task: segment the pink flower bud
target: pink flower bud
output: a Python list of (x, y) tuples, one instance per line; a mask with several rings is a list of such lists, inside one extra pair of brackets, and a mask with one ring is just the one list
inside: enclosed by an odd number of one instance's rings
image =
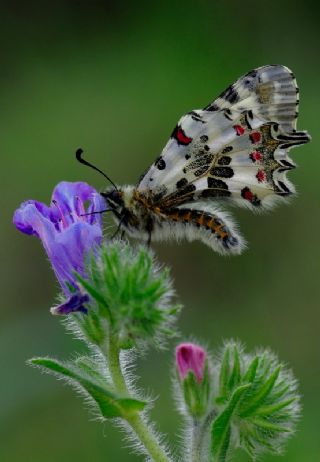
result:
[(183, 343), (178, 345), (176, 349), (176, 363), (179, 374), (181, 380), (185, 380), (184, 379), (190, 370), (194, 373), (198, 383), (201, 383), (203, 377), (206, 358), (206, 353), (200, 346), (190, 343)]

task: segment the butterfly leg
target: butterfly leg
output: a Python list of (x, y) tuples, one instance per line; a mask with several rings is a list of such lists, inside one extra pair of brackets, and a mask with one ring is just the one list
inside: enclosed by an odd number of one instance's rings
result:
[(122, 216), (121, 218), (118, 225), (116, 230), (113, 234), (110, 239), (113, 240), (117, 235), (121, 229), (122, 223), (124, 221)]
[(148, 248), (150, 248), (151, 244), (152, 231), (153, 231), (154, 226), (152, 218), (149, 218), (147, 222), (146, 229), (146, 230), (148, 234), (148, 238), (147, 243)]

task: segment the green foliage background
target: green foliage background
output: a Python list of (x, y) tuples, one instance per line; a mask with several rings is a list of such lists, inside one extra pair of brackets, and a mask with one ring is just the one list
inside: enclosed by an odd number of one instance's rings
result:
[[(28, 2), (7, 0), (0, 5), (1, 88), (0, 92), (1, 200), (1, 233), (0, 416), (0, 462), (139, 461), (139, 457), (126, 453), (117, 430), (88, 420), (88, 414), (71, 390), (25, 365), (25, 359), (38, 354), (66, 357), (79, 347), (48, 312), (58, 288), (38, 241), (17, 233), (11, 224), (12, 213), (22, 200), (33, 197), (47, 202), (54, 186), (59, 180), (85, 180), (100, 189), (106, 187), (103, 178), (75, 162), (74, 150), (81, 145), (89, 159), (103, 168), (118, 184), (133, 183), (160, 152), (179, 117), (186, 111), (203, 107), (235, 79), (250, 69), (265, 64), (283, 63), (295, 71), (301, 90), (299, 128), (309, 130), (314, 142), (293, 152), (294, 159), (301, 167), (290, 175), (300, 193), (290, 206), (283, 206), (266, 215), (256, 216), (245, 210), (233, 210), (250, 245), (241, 257), (222, 258), (199, 243), (157, 245), (156, 250), (160, 260), (171, 266), (180, 300), (185, 306), (180, 321), (182, 334), (204, 339), (211, 346), (219, 346), (223, 338), (237, 337), (251, 349), (256, 345), (269, 346), (291, 365), (301, 384), (304, 410), (298, 433), (284, 457), (269, 457), (265, 461), (315, 462), (319, 457), (320, 372), (319, 351), (319, 225), (319, 137), (318, 123), (319, 101), (319, 16), (317, 2), (280, 2), (191, 0), (150, 2), (132, 1), (65, 1)], [(172, 360), (172, 350), (162, 354), (151, 352), (139, 365), (144, 384), (159, 397), (152, 415), (171, 439), (179, 432), (178, 416), (172, 409), (169, 367)], [(236, 462), (248, 460), (240, 452)]]

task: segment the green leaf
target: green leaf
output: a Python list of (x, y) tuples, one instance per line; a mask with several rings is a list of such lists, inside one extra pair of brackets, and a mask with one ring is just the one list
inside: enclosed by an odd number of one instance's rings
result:
[(268, 380), (258, 389), (256, 393), (252, 395), (250, 400), (247, 401), (248, 404), (240, 411), (239, 415), (243, 418), (253, 414), (263, 402), (272, 390), (278, 377), (281, 370), (281, 365), (279, 365), (270, 376)]
[(108, 305), (103, 295), (92, 285), (85, 279), (78, 274), (75, 275), (77, 279), (92, 298), (96, 300), (96, 301), (99, 305), (103, 306), (108, 314), (110, 322), (112, 323), (112, 317), (109, 306)]
[(276, 424), (262, 419), (255, 419), (251, 421), (258, 427), (268, 431), (271, 432), (291, 432), (291, 429)]
[(278, 403), (264, 406), (256, 410), (256, 415), (263, 416), (270, 416), (275, 413), (276, 413), (290, 405), (292, 403), (298, 400), (297, 399), (296, 397), (292, 397), (292, 398), (279, 402)]
[(256, 376), (257, 369), (259, 365), (260, 360), (259, 356), (256, 356), (251, 362), (248, 367), (248, 368), (243, 377), (243, 382), (248, 382), (252, 383), (254, 380)]
[(240, 359), (239, 354), (238, 345), (235, 344), (233, 347), (233, 366), (232, 371), (230, 377), (228, 381), (228, 388), (229, 392), (232, 392), (235, 387), (239, 384), (241, 371), (240, 370)]
[(226, 397), (227, 393), (227, 387), (229, 375), (230, 361), (230, 348), (228, 344), (225, 349), (222, 361), (220, 370), (219, 385), (220, 385), (219, 390), (219, 398), (224, 397)]
[(251, 387), (251, 384), (246, 384), (240, 386), (236, 388), (231, 397), (228, 404), (218, 417), (214, 421), (211, 430), (211, 458), (216, 462), (225, 462), (230, 443), (231, 427), (230, 428), (231, 421), (237, 406), (244, 393)]
[(88, 356), (80, 356), (82, 357), (77, 357), (74, 362), (75, 366), (81, 370), (82, 370), (85, 375), (90, 377), (98, 384), (104, 387), (106, 384), (106, 379), (104, 375), (102, 373), (97, 367), (96, 363), (94, 359)]
[(89, 369), (87, 368), (88, 377), (83, 372), (83, 366), (80, 370), (73, 364), (65, 364), (59, 361), (49, 358), (33, 358), (28, 362), (33, 365), (40, 367), (46, 372), (54, 374), (70, 383), (71, 380), (73, 384), (80, 385), (91, 397), (95, 401), (99, 408), (103, 417), (107, 418), (120, 417), (124, 417), (131, 415), (144, 409), (147, 403), (127, 396), (121, 396), (110, 390), (106, 386), (102, 386), (99, 380), (98, 384), (93, 378), (89, 377)]

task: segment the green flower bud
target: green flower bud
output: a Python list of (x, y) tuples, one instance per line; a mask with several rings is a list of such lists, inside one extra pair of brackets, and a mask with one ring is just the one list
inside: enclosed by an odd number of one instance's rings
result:
[(266, 452), (277, 453), (281, 452), (288, 438), (293, 434), (300, 412), (300, 397), (297, 390), (297, 383), (292, 373), (269, 350), (259, 351), (250, 355), (245, 354), (240, 344), (233, 342), (228, 342), (224, 347), (217, 369), (219, 373), (219, 383), (215, 401), (217, 416), (212, 424), (211, 441), (212, 460), (227, 461), (231, 451), (237, 447), (241, 447), (254, 459), (261, 454)]
[(167, 339), (175, 334), (175, 330), (171, 327), (175, 320), (180, 307), (172, 304), (174, 292), (168, 269), (161, 269), (154, 261), (153, 256), (150, 250), (142, 246), (135, 248), (121, 241), (105, 243), (95, 251), (94, 256), (88, 261), (85, 269), (88, 277), (84, 278), (78, 275), (77, 277), (83, 288), (96, 303), (86, 304), (89, 312), (81, 317), (82, 329), (89, 327), (98, 322), (102, 327), (106, 325), (118, 339), (118, 346), (124, 349), (147, 343), (160, 347)]

